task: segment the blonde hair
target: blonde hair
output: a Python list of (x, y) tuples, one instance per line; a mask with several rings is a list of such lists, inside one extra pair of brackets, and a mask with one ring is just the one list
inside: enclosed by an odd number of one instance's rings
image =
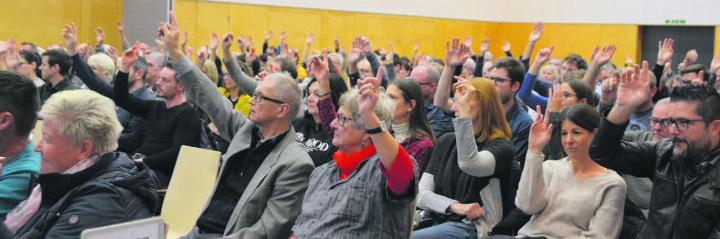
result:
[(77, 146), (84, 140), (90, 140), (93, 144), (93, 154), (100, 155), (114, 151), (118, 148), (117, 140), (122, 130), (122, 126), (118, 120), (115, 110), (115, 105), (112, 100), (93, 91), (85, 90), (70, 90), (56, 93), (50, 97), (43, 106), (39, 114), (45, 120), (51, 119), (57, 123), (57, 129), (64, 140), (68, 141), (70, 145)]
[(216, 65), (215, 64), (212, 60), (208, 59), (204, 61), (202, 65), (205, 71), (204, 71), (207, 77), (213, 82), (217, 85), (219, 76)]
[(479, 125), (481, 130), (476, 136), (477, 142), (482, 142), (494, 140), (499, 138), (503, 138), (509, 140), (511, 136), (511, 131), (508, 123), (506, 119), (504, 110), (500, 98), (492, 81), (485, 78), (478, 77), (468, 80), (477, 89), (472, 92), (472, 100), (475, 105), (471, 107), (481, 109), (478, 115), (473, 117), (473, 125)]
[[(107, 55), (103, 53), (98, 53), (91, 55), (88, 59), (88, 65), (99, 67), (100, 69), (108, 75), (108, 78), (112, 78), (115, 74), (116, 67), (114, 61)], [(111, 79), (109, 79), (102, 79), (107, 81)]]

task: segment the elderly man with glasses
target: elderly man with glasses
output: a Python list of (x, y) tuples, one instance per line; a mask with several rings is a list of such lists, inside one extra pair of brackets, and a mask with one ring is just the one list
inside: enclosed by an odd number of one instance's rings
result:
[(647, 62), (643, 62), (642, 71), (636, 66), (634, 71), (623, 74), (618, 90), (616, 103), (601, 124), (590, 150), (590, 156), (600, 164), (611, 169), (636, 176), (653, 178), (653, 185), (647, 222), (639, 234), (637, 238), (720, 238), (720, 187), (720, 166), (717, 162), (720, 158), (720, 103), (720, 96), (714, 89), (704, 86), (691, 86), (678, 88), (672, 92), (668, 117), (658, 122), (668, 128), (671, 138), (658, 141), (636, 142), (621, 141), (627, 122), (634, 111), (652, 97), (651, 86)]
[(303, 195), (308, 185), (309, 176), (314, 168), (312, 161), (301, 145), (296, 142), (296, 134), (290, 123), (300, 109), (301, 93), (297, 83), (288, 75), (281, 73), (268, 74), (261, 82), (255, 82), (246, 77), (241, 79), (239, 67), (229, 50), (233, 40), (233, 34), (226, 34), (222, 39), (222, 45), (225, 63), (232, 78), (239, 86), (252, 95), (249, 117), (245, 118), (240, 112), (234, 110), (230, 101), (219, 93), (215, 84), (206, 77), (183, 53), (178, 44), (179, 33), (172, 14), (171, 23), (161, 25), (162, 37), (168, 49), (170, 62), (176, 65), (177, 78), (185, 85), (187, 97), (208, 114), (216, 126), (221, 137), (230, 142), (229, 148), (222, 158), (223, 162), (215, 189), (196, 225), (184, 238), (288, 238), (290, 229), (299, 213)]

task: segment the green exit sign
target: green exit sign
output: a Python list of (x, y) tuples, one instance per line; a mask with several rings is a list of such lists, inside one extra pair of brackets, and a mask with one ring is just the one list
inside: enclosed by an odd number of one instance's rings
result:
[(684, 19), (666, 19), (665, 22), (665, 24), (686, 24), (686, 20)]

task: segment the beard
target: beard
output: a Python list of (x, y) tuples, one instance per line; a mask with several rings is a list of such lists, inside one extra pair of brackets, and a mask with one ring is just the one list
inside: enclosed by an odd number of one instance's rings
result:
[(500, 95), (501, 101), (501, 102), (503, 105), (508, 103), (509, 102), (513, 95), (511, 94), (509, 95)]
[(699, 142), (694, 143), (690, 143), (684, 139), (678, 139), (677, 137), (673, 137), (672, 140), (676, 148), (678, 143), (684, 144), (687, 148), (683, 151), (678, 152), (674, 147), (673, 152), (673, 156), (677, 159), (682, 161), (690, 165), (698, 165), (703, 159), (710, 151), (710, 143), (707, 137), (703, 137), (704, 140)]

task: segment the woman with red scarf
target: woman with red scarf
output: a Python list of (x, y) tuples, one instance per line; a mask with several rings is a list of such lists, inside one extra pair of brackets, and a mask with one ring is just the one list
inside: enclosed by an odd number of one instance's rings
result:
[(315, 169), (310, 178), (309, 186), (305, 194), (301, 213), (297, 219), (293, 229), (295, 238), (405, 238), (409, 236), (412, 222), (413, 202), (417, 193), (415, 174), (417, 168), (409, 155), (393, 138), (386, 128), (393, 118), (393, 101), (379, 90), (383, 68), (380, 68), (377, 78), (368, 77), (358, 82), (357, 88), (342, 95), (338, 112), (326, 117), (334, 117), (331, 126), (334, 131), (332, 143), (339, 149), (333, 154), (333, 160)]

